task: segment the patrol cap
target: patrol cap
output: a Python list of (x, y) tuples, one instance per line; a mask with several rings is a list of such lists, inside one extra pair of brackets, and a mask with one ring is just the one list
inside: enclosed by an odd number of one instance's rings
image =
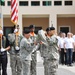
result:
[(47, 32), (50, 31), (50, 27), (49, 26), (46, 30)]
[(28, 30), (24, 30), (24, 32), (23, 33), (27, 34), (31, 33), (30, 32), (29, 28)]
[(56, 30), (55, 29), (54, 27), (50, 27), (50, 31), (52, 30)]
[(35, 28), (35, 24), (34, 26), (33, 24), (29, 26), (30, 30), (32, 28)]
[(17, 25), (14, 25), (14, 30), (16, 27), (19, 28), (19, 25), (15, 26)]

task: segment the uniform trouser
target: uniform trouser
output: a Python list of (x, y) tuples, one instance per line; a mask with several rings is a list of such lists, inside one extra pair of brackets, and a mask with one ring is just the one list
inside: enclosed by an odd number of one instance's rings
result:
[(57, 60), (53, 60), (49, 59), (51, 60), (47, 59), (44, 58), (44, 74), (47, 75), (57, 75), (58, 62), (60, 61)]
[(31, 71), (30, 69), (31, 75), (36, 75), (36, 61), (37, 63), (36, 56), (36, 52), (33, 54), (32, 54), (31, 58), (32, 56), (31, 67)]
[(23, 75), (30, 75), (30, 67), (31, 61), (29, 60), (24, 60), (22, 61), (23, 71)]
[(21, 75), (22, 67), (21, 58), (20, 60), (20, 55), (16, 54), (12, 55), (11, 53), (10, 55), (10, 64), (12, 72), (12, 75)]
[(69, 48), (70, 49), (66, 49), (66, 53), (67, 59), (67, 64), (72, 64), (72, 61), (73, 49)]
[(1, 55), (0, 58), (0, 75), (1, 75), (1, 67), (2, 69), (2, 75), (7, 75), (7, 54), (3, 55)]
[(72, 62), (75, 62), (75, 52), (74, 50), (73, 55), (72, 60), (73, 58)]
[(65, 64), (65, 55), (64, 48), (61, 48), (60, 56), (61, 62), (61, 64)]

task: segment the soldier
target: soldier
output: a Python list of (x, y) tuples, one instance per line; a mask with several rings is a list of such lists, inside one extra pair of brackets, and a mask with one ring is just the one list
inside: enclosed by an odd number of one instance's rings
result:
[(30, 75), (30, 74), (31, 60), (32, 60), (31, 55), (36, 49), (35, 47), (36, 47), (32, 40), (31, 41), (30, 34), (30, 30), (25, 30), (24, 32), (24, 36), (22, 40), (21, 39), (20, 48), (21, 50), (20, 51), (21, 55), (20, 53), (22, 62), (23, 68), (23, 75)]
[[(44, 59), (44, 63), (45, 75), (56, 75), (56, 71), (58, 67), (58, 63), (59, 59), (58, 61), (59, 57), (58, 52), (58, 46), (57, 48), (58, 42), (58, 41), (55, 34), (55, 28), (53, 27), (49, 27), (45, 30), (47, 31), (46, 42), (47, 40), (46, 44), (44, 44), (46, 48), (45, 49), (41, 49), (43, 50), (43, 54), (42, 55)], [(43, 42), (40, 43), (43, 44)]]
[(6, 48), (5, 49), (6, 43), (6, 39), (4, 35), (3, 37), (3, 32), (1, 28), (0, 30), (0, 75), (1, 75), (1, 67), (2, 69), (2, 75), (7, 75), (7, 50), (11, 49), (10, 48), (10, 46), (9, 46)]
[[(36, 61), (37, 63), (36, 57), (37, 53), (36, 55), (37, 52), (36, 51), (32, 54), (31, 58), (32, 56), (31, 67), (31, 75), (36, 75)], [(31, 38), (33, 43), (36, 42), (36, 34), (34, 33), (35, 29), (35, 25), (31, 25), (29, 26), (30, 30), (30, 38)]]
[(20, 56), (20, 47), (19, 49), (20, 45), (20, 41), (22, 38), (19, 33), (19, 25), (17, 25), (17, 29), (16, 30), (14, 25), (14, 29), (15, 29), (13, 33), (9, 34), (8, 33), (8, 37), (9, 43), (11, 48), (9, 52), (10, 54), (10, 64), (12, 72), (12, 75), (21, 75), (22, 66)]

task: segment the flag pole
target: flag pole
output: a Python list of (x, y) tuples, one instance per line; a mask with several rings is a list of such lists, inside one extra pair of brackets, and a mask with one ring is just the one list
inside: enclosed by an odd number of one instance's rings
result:
[[(15, 25), (16, 30), (17, 29), (18, 17), (18, 4), (17, 0), (12, 0), (14, 1), (11, 0), (11, 20)], [(16, 35), (16, 41), (15, 42), (17, 47), (18, 45), (18, 36), (17, 38), (18, 34), (17, 32)], [(13, 10), (12, 11), (12, 9), (13, 9)]]
[[(0, 18), (1, 16), (0, 20), (1, 18), (0, 25), (0, 30), (3, 30), (3, 16), (2, 11), (1, 0), (0, 3)], [(1, 49), (2, 47), (2, 35), (0, 35), (1, 37)]]
[[(17, 0), (16, 1), (16, 17), (18, 17), (18, 4)], [(16, 34), (16, 46), (18, 46), (18, 31)], [(17, 28), (17, 24), (18, 26), (17, 22), (18, 24), (18, 18), (16, 24), (16, 30)]]

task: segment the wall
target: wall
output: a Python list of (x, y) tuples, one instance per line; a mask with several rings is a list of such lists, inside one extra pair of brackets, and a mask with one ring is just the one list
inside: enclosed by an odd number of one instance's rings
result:
[(58, 32), (59, 30), (59, 26), (70, 26), (71, 30), (72, 33), (75, 34), (75, 18), (73, 17), (68, 17), (66, 18), (58, 18), (57, 21)]
[(3, 21), (3, 23), (5, 27), (10, 27), (15, 25), (12, 23), (10, 18), (4, 18)]
[(35, 26), (37, 27), (41, 27), (45, 30), (49, 25), (49, 18), (23, 18), (23, 27), (27, 27), (31, 24), (37, 25)]

